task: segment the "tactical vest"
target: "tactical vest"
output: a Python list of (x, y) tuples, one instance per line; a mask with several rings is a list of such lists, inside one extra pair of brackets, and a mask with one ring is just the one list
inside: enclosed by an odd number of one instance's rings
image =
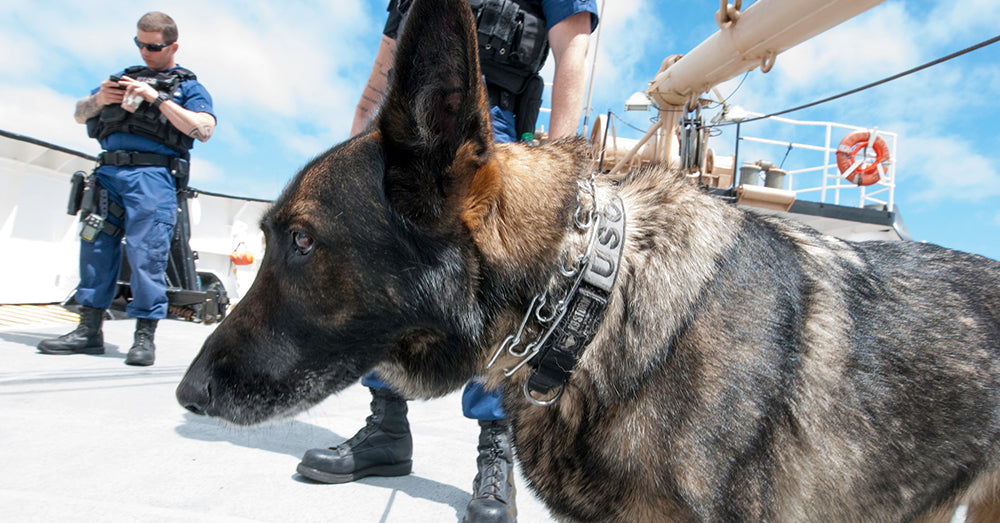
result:
[(526, 0), (468, 0), (476, 20), (481, 70), (490, 82), (516, 95), (523, 94), (531, 78), (541, 70), (548, 54), (547, 28), (541, 7)]
[[(118, 104), (110, 104), (105, 106), (98, 115), (87, 120), (86, 124), (89, 137), (102, 140), (113, 133), (121, 132), (144, 137), (166, 146), (186, 156), (188, 151), (193, 147), (194, 139), (184, 134), (171, 124), (159, 109), (143, 101), (133, 114), (127, 111)], [(180, 67), (164, 72), (156, 72), (144, 66), (132, 66), (125, 70), (123, 74), (140, 81), (144, 81), (160, 92), (166, 93), (172, 98), (179, 92), (182, 81), (197, 79), (196, 75), (189, 70)]]

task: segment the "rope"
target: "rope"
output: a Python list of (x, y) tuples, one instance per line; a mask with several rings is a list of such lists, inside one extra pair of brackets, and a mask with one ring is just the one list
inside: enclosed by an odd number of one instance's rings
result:
[(779, 169), (783, 168), (783, 165), (792, 149), (793, 149), (793, 145), (790, 141), (789, 143), (786, 152), (781, 162), (778, 167)]

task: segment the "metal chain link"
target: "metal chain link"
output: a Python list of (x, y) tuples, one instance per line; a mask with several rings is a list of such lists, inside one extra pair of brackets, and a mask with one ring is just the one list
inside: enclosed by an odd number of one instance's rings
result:
[[(597, 206), (595, 182), (596, 171), (585, 181), (579, 182), (581, 191), (577, 193), (577, 208), (571, 225), (588, 234), (586, 250), (578, 256), (571, 268), (566, 268), (565, 259), (560, 265), (558, 275), (566, 279), (572, 279), (572, 283), (565, 294), (557, 300), (550, 296), (547, 289), (537, 294), (532, 300), (515, 334), (509, 335), (494, 354), (486, 368), (491, 368), (505, 351), (516, 358), (523, 358), (513, 369), (505, 369), (505, 375), (509, 377), (539, 353), (541, 348), (553, 332), (568, 309), (569, 301), (576, 292), (583, 277), (585, 268), (590, 262), (596, 243), (601, 216), (597, 211)], [(525, 345), (521, 351), (517, 349), (522, 343), (528, 322), (532, 315), (544, 330), (533, 341)], [(589, 194), (591, 203), (590, 210), (585, 211), (580, 196), (580, 192)], [(586, 220), (581, 220), (580, 215), (585, 212), (587, 216)], [(567, 249), (564, 256), (570, 257)]]

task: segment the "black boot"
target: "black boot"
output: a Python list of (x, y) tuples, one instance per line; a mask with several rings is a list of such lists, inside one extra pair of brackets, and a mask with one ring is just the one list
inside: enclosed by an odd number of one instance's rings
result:
[(39, 351), (46, 354), (72, 354), (76, 353), (89, 354), (104, 354), (103, 334), (102, 327), (104, 310), (82, 306), (80, 312), (80, 322), (75, 330), (60, 337), (43, 340), (37, 346)]
[(478, 448), (479, 454), (477, 459), (478, 471), (473, 484), (473, 495), (463, 519), (463, 523), (492, 523), (497, 522), (512, 523), (516, 521), (515, 489), (513, 475), (513, 457), (509, 424), (507, 420), (479, 421), (481, 429)]
[(409, 474), (412, 469), (412, 439), (407, 418), (407, 403), (403, 397), (387, 389), (370, 389), (372, 393), (371, 414), (366, 420), (366, 425), (354, 436), (337, 447), (308, 450), (296, 470), (305, 477), (324, 483), (345, 483), (369, 476), (401, 476)]
[(132, 346), (129, 350), (124, 364), (136, 366), (148, 366), (153, 365), (155, 358), (154, 334), (159, 320), (153, 319), (138, 318), (136, 324), (136, 329), (134, 335), (134, 342)]

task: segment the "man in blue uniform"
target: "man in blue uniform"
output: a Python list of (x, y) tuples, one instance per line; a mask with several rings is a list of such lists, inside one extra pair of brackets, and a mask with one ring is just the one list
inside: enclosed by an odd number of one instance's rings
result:
[[(576, 136), (585, 92), (585, 60), (591, 32), (596, 28), (598, 17), (595, 0), (469, 0), (477, 19), (481, 66), (487, 83), (495, 141), (499, 142), (528, 141), (534, 128), (543, 85), (538, 73), (551, 46), (555, 61), (549, 133), (550, 140)], [(297, 470), (305, 476), (325, 483), (343, 483), (371, 475), (396, 476), (410, 474), (412, 467), (412, 440), (406, 415), (406, 400), (394, 391), (373, 371), (363, 377), (362, 383), (372, 390), (371, 415), (357, 434), (337, 447), (308, 450)], [(508, 421), (500, 402), (499, 390), (486, 391), (475, 378), (466, 385), (461, 399), (465, 417), (478, 420), (480, 427), (478, 469), (473, 485), (473, 495), (463, 519), (467, 522), (516, 522), (515, 493)], [(387, 92), (396, 45), (396, 37), (409, 0), (391, 0), (389, 7), (389, 16), (368, 84), (356, 109), (352, 135), (362, 132), (370, 125)], [(508, 49), (518, 49), (516, 64), (507, 59)], [(504, 41), (505, 35), (516, 35), (517, 41)], [(520, 30), (510, 31), (515, 24)]]
[(152, 366), (155, 358), (154, 334), (158, 320), (167, 316), (166, 269), (178, 205), (176, 195), (178, 183), (187, 183), (189, 152), (195, 140), (208, 141), (216, 125), (210, 95), (192, 72), (177, 65), (174, 57), (179, 47), (177, 25), (167, 14), (152, 11), (140, 17), (134, 41), (146, 66), (132, 66), (102, 82), (89, 96), (77, 101), (75, 121), (87, 124), (88, 135), (99, 140), (104, 151), (98, 156), (100, 165), (96, 172), (98, 205), (83, 228), (80, 255), (80, 281), (74, 298), (82, 306), (80, 325), (69, 334), (39, 342), (38, 349), (44, 354), (104, 354), (102, 319), (115, 296), (124, 247), (131, 271), (131, 297), (126, 314), (137, 319), (134, 341), (124, 362), (129, 365)]

